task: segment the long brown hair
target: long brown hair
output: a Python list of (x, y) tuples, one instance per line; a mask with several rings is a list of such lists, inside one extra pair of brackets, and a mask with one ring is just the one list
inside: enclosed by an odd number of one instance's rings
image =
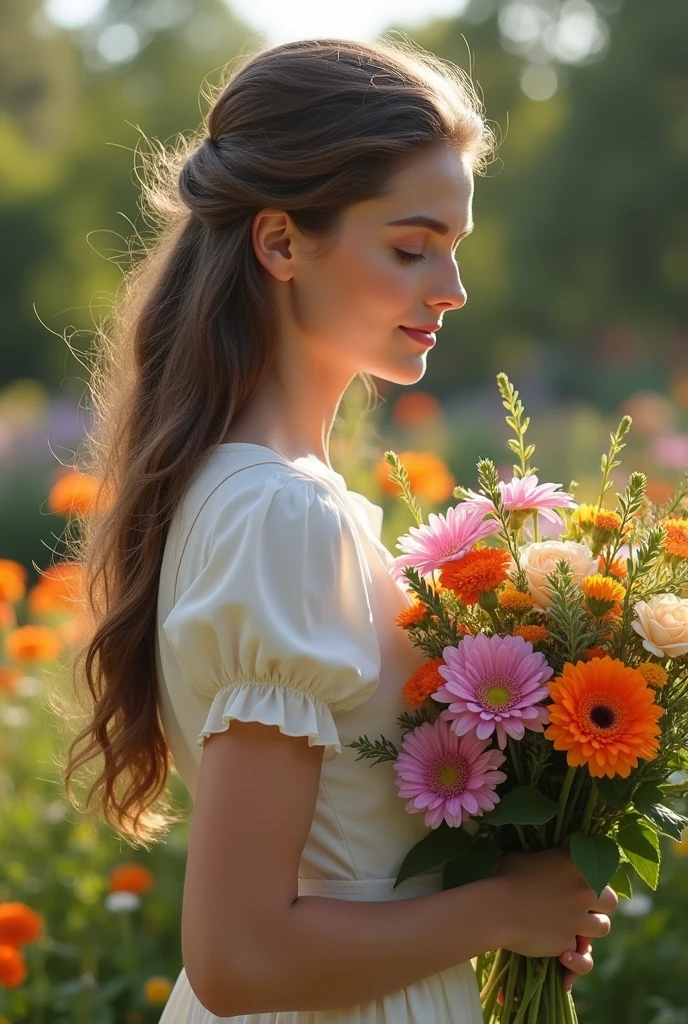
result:
[[(101, 513), (83, 518), (73, 554), (82, 567), (89, 636), (74, 656), (74, 689), (88, 720), (69, 748), (63, 770), (67, 796), (81, 813), (99, 812), (121, 837), (146, 847), (177, 821), (166, 791), (170, 757), (158, 711), (155, 657), (157, 592), (161, 562), (170, 521), (192, 477), (269, 373), (279, 329), (264, 270), (253, 252), (251, 233), (254, 216), (266, 206), (286, 210), (299, 230), (326, 246), (335, 238), (342, 215), (350, 205), (385, 195), (394, 174), (423, 149), (442, 142), (452, 142), (480, 174), (494, 150), (494, 136), (470, 78), (455, 66), (406, 42), (387, 40), (373, 44), (337, 39), (306, 39), (238, 57), (198, 133), (168, 148), (156, 142), (145, 157), (141, 208), (155, 226), (154, 239), (124, 278), (113, 313), (99, 330), (89, 389), (95, 416), (80, 470), (98, 478), (108, 499)], [(85, 808), (79, 808), (70, 783), (75, 772), (102, 755), (100, 775), (94, 772)]]

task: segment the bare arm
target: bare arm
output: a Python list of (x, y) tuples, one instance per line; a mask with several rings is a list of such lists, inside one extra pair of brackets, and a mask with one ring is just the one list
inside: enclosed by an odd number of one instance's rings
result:
[[(312, 822), (320, 776), (322, 747), (308, 747), (307, 738), (284, 737), (276, 727), (233, 721), (228, 731), (206, 739), (194, 808), (185, 881), (182, 926), (183, 958), (190, 984), (203, 1005), (218, 1016), (286, 1010), (336, 1009), (377, 998), (514, 940), (510, 886), (503, 874), (441, 893), (395, 901), (357, 902), (310, 896), (297, 898), (298, 863)], [(579, 885), (579, 918), (591, 906), (589, 886)], [(562, 941), (560, 949), (575, 948), (575, 930)], [(529, 882), (520, 868), (519, 888)], [(606, 935), (603, 924), (592, 934)]]

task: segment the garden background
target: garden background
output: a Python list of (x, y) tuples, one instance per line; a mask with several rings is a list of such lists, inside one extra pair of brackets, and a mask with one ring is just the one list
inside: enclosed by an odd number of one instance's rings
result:
[[(455, 483), (476, 487), (476, 459), (489, 456), (508, 474), (511, 459), (495, 375), (506, 370), (533, 418), (530, 433), (542, 479), (579, 484), (578, 498), (594, 502), (599, 491), (601, 454), (624, 412), (634, 420), (617, 479), (619, 490), (632, 467), (646, 472), (650, 497), (663, 502), (688, 466), (688, 4), (678, 0), (458, 0), (448, 17), (399, 27), (428, 49), (474, 72), (490, 118), (502, 131), (499, 159), (476, 184), (474, 234), (461, 244), (461, 268), (470, 300), (461, 314), (448, 318), (423, 380), (410, 390), (381, 384), (382, 403), (368, 418), (359, 417), (363, 395), (352, 387), (332, 442), (331, 460), (352, 486), (386, 507), (383, 537), (389, 548), (409, 524), (408, 512), (390, 490), (381, 456), (388, 447), (406, 455), (412, 483), (426, 511), (446, 508)], [(39, 573), (64, 556), (65, 519), (58, 495), (89, 423), (86, 355), (120, 278), (133, 229), (146, 231), (137, 212), (133, 152), (141, 133), (164, 140), (196, 128), (204, 108), (198, 96), (203, 80), (216, 81), (224, 64), (260, 35), (219, 0), (91, 0), (91, 17), (69, 17), (67, 0), (0, 0), (0, 556), (27, 569), (22, 593), (1, 604), (0, 628), (5, 639), (16, 625), (44, 622), (68, 640), (69, 627), (57, 604), (40, 600)], [(180, 916), (188, 823), (178, 826), (149, 853), (129, 848), (99, 823), (82, 821), (61, 793), (55, 759), (65, 743), (64, 731), (46, 705), (47, 690), (64, 684), (51, 661), (18, 662), (6, 644), (0, 667), (0, 902), (22, 902), (42, 916), (41, 934), (25, 946), (27, 978), (20, 986), (0, 986), (0, 1015), (12, 1023), (153, 1024), (181, 967)], [(575, 984), (581, 1024), (688, 1024), (688, 836), (683, 843), (666, 842), (660, 888), (641, 890), (615, 914), (611, 937), (595, 944), (595, 970)], [(188, 798), (173, 771), (171, 786), (181, 811), (190, 812)]]

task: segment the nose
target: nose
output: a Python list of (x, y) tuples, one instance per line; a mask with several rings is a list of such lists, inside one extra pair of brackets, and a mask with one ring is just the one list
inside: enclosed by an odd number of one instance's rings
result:
[(429, 297), (427, 302), (428, 306), (439, 307), (445, 309), (460, 309), (467, 303), (467, 293), (460, 276), (459, 269), (455, 264), (454, 272), (451, 276), (451, 279), (436, 288), (434, 296)]

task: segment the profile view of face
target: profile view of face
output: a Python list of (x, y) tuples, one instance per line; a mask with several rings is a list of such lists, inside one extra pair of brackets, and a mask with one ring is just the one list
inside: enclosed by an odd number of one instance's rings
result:
[[(281, 280), (277, 298), (282, 314), (283, 344), (326, 374), (346, 379), (361, 371), (403, 386), (414, 383), (424, 376), (432, 339), (409, 335), (401, 327), (431, 329), (442, 322), (445, 312), (462, 308), (467, 299), (455, 257), (459, 242), (472, 228), (473, 175), (470, 160), (447, 143), (417, 155), (392, 179), (388, 196), (352, 205), (345, 212), (335, 244), (314, 256), (311, 243), (298, 232), (289, 239), (289, 261), (270, 264)], [(270, 233), (265, 225), (264, 241), (270, 244)], [(273, 257), (279, 247), (275, 232)], [(280, 251), (286, 255), (286, 241)]]

